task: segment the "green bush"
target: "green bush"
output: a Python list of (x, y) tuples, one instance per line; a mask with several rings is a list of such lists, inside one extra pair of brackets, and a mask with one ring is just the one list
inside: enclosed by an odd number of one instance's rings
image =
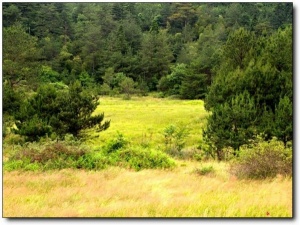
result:
[(124, 147), (129, 143), (124, 136), (124, 135), (118, 132), (116, 136), (108, 142), (107, 146), (106, 147), (106, 151), (107, 153), (111, 153)]
[(32, 147), (25, 147), (20, 150), (13, 155), (8, 161), (4, 163), (4, 168), (9, 171), (14, 170), (20, 169), (29, 170), (35, 171), (40, 169), (47, 170), (52, 169), (75, 168), (77, 167), (77, 162), (81, 157), (87, 153), (86, 150), (73, 146), (67, 146), (63, 143), (56, 143), (45, 146), (42, 150), (40, 145)]
[(175, 166), (175, 162), (164, 153), (161, 152), (156, 150), (150, 149), (134, 148), (130, 148), (132, 149), (125, 149), (118, 152), (118, 155), (121, 162), (125, 167), (128, 167), (138, 171), (142, 169), (167, 168), (171, 168)]
[(273, 138), (270, 142), (264, 141), (259, 141), (251, 146), (245, 146), (247, 145), (241, 147), (240, 157), (231, 165), (231, 172), (235, 175), (240, 178), (261, 179), (275, 177), (278, 173), (287, 176), (292, 176), (292, 149), (289, 147), (285, 148), (283, 143)]
[(107, 168), (109, 166), (115, 166), (119, 160), (117, 156), (114, 154), (109, 155), (105, 153), (99, 152), (89, 152), (79, 158), (76, 163), (76, 168), (81, 169), (79, 168), (90, 170), (99, 170)]
[(187, 127), (182, 125), (178, 126), (171, 124), (165, 128), (163, 133), (164, 137), (166, 151), (171, 155), (174, 156), (181, 156), (181, 150), (184, 148), (186, 139), (189, 134)]
[(29, 171), (61, 169), (67, 168), (93, 170), (100, 170), (108, 167), (109, 166), (119, 166), (127, 168), (131, 168), (137, 171), (142, 169), (161, 168), (172, 168), (176, 163), (166, 154), (156, 150), (139, 147), (133, 148), (125, 148), (127, 142), (120, 133), (116, 138), (109, 142), (107, 147), (103, 149), (95, 149), (91, 151), (63, 142), (54, 143), (43, 146), (39, 143), (29, 143), (28, 146), (23, 147), (14, 153), (8, 160), (4, 162), (4, 168), (6, 171), (19, 170), (29, 170)]
[(215, 168), (214, 170), (213, 166), (205, 166), (200, 169), (196, 169), (195, 172), (200, 175), (204, 175), (211, 174), (215, 173)]
[(28, 164), (31, 162), (27, 163), (25, 161), (21, 160), (10, 160), (8, 161), (3, 163), (3, 166), (4, 170), (8, 171), (19, 170), (23, 168), (24, 168), (25, 163), (26, 164)]

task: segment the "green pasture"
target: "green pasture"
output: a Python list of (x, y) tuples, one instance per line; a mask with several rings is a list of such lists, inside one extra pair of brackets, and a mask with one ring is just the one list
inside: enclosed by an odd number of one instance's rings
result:
[(141, 97), (133, 97), (129, 100), (123, 100), (122, 98), (106, 97), (100, 97), (100, 104), (95, 111), (95, 114), (104, 112), (106, 120), (111, 120), (111, 125), (109, 129), (101, 133), (97, 133), (93, 130), (88, 130), (89, 138), (86, 142), (92, 145), (100, 146), (104, 145), (106, 141), (114, 137), (119, 133), (123, 134), (133, 145), (141, 145), (145, 144), (153, 147), (162, 148), (164, 144), (164, 131), (168, 126), (173, 125), (177, 127), (184, 127), (190, 132), (186, 140), (186, 147), (190, 147), (197, 146), (202, 138), (202, 129), (205, 124), (207, 113), (204, 108), (204, 102), (201, 100), (184, 100), (160, 98), (155, 98), (151, 96)]

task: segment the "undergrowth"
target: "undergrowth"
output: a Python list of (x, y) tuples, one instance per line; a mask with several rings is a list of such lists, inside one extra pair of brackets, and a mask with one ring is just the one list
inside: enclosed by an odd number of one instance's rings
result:
[(231, 173), (240, 178), (261, 179), (268, 178), (272, 178), (279, 174), (286, 176), (292, 176), (292, 147), (285, 147), (283, 143), (273, 138), (270, 142), (261, 140), (255, 143), (251, 146), (242, 146), (239, 157), (232, 163), (231, 169)]
[(64, 141), (58, 142), (53, 142), (44, 146), (41, 144), (32, 144), (20, 148), (10, 157), (4, 163), (4, 169), (8, 171), (17, 170), (40, 171), (70, 168), (76, 169), (99, 170), (112, 166), (119, 166), (132, 169), (138, 171), (142, 169), (150, 169), (161, 168), (159, 169), (171, 168), (175, 166), (175, 162), (166, 154), (158, 150), (146, 148), (140, 146), (132, 147), (122, 134), (118, 133), (116, 137), (112, 138), (104, 147), (97, 147), (93, 150), (83, 146), (71, 145)]

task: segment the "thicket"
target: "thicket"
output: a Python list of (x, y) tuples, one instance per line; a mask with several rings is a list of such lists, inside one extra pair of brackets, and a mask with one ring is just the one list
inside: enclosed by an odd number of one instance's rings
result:
[(272, 178), (278, 175), (288, 176), (292, 176), (292, 167), (293, 169), (292, 161), (292, 150), (291, 146), (287, 147), (280, 141), (273, 139), (270, 141), (262, 141), (261, 138), (259, 142), (253, 143), (249, 146), (246, 145), (241, 147), (240, 156), (231, 166), (231, 173), (235, 175), (239, 178), (261, 179), (268, 178)]
[(32, 143), (21, 146), (17, 145), (15, 150), (4, 163), (4, 169), (8, 171), (15, 170), (20, 170), (41, 171), (63, 169), (67, 168), (93, 170), (100, 170), (112, 166), (118, 166), (131, 169), (138, 171), (144, 169), (163, 169), (172, 168), (175, 166), (175, 162), (166, 154), (158, 150), (146, 148), (139, 146), (134, 147), (120, 134), (112, 139), (103, 147), (95, 147), (93, 150), (86, 146), (82, 146), (80, 142), (64, 141), (55, 142), (55, 141), (44, 143)]
[(222, 49), (223, 53), (223, 58), (222, 63), (213, 80), (205, 99), (205, 107), (212, 112), (208, 118), (207, 127), (203, 130), (204, 138), (214, 152), (220, 160), (224, 159), (224, 154), (223, 149), (230, 147), (234, 149), (234, 155), (238, 156), (240, 151), (240, 146), (247, 144), (258, 135), (262, 135), (265, 140), (270, 140), (274, 137), (283, 142), (285, 146), (293, 137), (293, 107), (292, 80), (293, 82), (292, 59), (293, 55), (292, 46), (292, 26), (288, 26), (275, 32), (270, 37), (262, 37), (255, 41), (255, 34), (243, 28), (238, 29), (230, 34), (226, 43)]

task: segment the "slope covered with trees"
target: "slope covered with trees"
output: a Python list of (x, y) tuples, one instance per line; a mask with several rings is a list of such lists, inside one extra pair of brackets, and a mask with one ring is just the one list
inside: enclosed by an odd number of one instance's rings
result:
[[(92, 117), (91, 113), (95, 109), (97, 95), (102, 94), (112, 95), (124, 94), (127, 99), (134, 93), (145, 95), (150, 91), (159, 91), (162, 96), (173, 96), (184, 99), (203, 99), (207, 110), (211, 112), (204, 130), (204, 139), (220, 160), (223, 158), (223, 148), (231, 147), (237, 155), (241, 146), (248, 143), (258, 135), (262, 135), (266, 140), (276, 137), (286, 145), (292, 140), (293, 66), (293, 31), (292, 27), (293, 7), (292, 3), (3, 3), (3, 79), (4, 89), (3, 108), (5, 123), (12, 119), (17, 121), (18, 132), (34, 139), (43, 135), (71, 133), (76, 136), (80, 130), (98, 124), (101, 130), (108, 127), (108, 123), (99, 125), (104, 116)], [(41, 98), (48, 103), (48, 109), (43, 109), (40, 104)], [(62, 105), (69, 99), (74, 99), (73, 103)]]

